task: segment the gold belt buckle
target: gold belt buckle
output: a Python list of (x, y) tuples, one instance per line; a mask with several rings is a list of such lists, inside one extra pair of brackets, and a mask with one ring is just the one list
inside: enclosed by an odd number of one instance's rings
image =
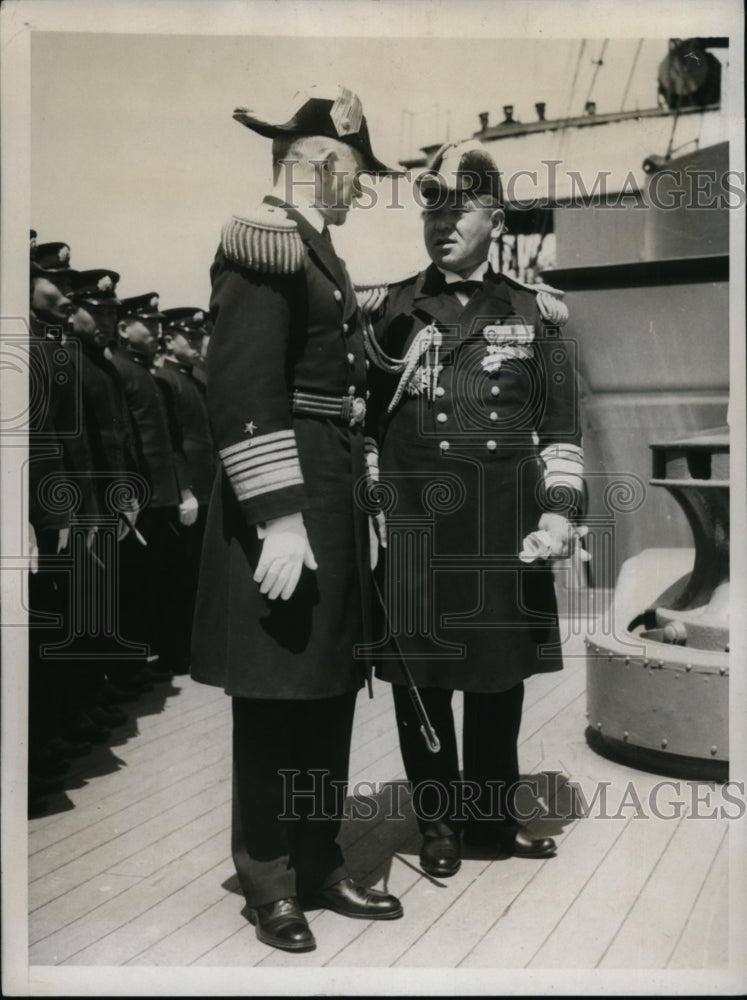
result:
[(352, 401), (352, 413), (349, 424), (352, 427), (359, 423), (363, 423), (366, 415), (366, 401), (361, 397), (355, 397)]

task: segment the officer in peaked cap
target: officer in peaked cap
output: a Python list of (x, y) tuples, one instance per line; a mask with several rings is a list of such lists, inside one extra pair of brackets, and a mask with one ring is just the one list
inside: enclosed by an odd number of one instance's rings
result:
[(164, 614), (164, 630), (169, 639), (162, 648), (168, 649), (167, 667), (180, 674), (188, 672), (191, 633), (199, 571), (200, 554), (205, 528), (208, 504), (215, 475), (216, 461), (206, 404), (204, 383), (194, 375), (194, 367), (199, 358), (205, 312), (197, 307), (180, 307), (163, 310), (162, 337), (166, 351), (162, 366), (155, 371), (156, 382), (161, 390), (167, 414), (179, 493), (177, 535), (173, 537), (170, 559), (172, 566), (172, 581)]
[[(513, 798), (519, 777), (517, 749), (525, 677), (562, 666), (552, 571), (545, 559), (529, 564), (519, 558), (526, 537), (542, 528), (549, 543), (545, 556), (567, 556), (574, 537), (569, 521), (581, 503), (582, 450), (576, 408), (574, 351), (559, 335), (568, 310), (546, 286), (527, 287), (497, 271), (498, 244), (504, 225), (503, 197), (498, 168), (486, 148), (474, 140), (444, 145), (418, 181), (424, 220), (424, 242), (432, 263), (421, 273), (391, 288), (376, 321), (373, 349), (379, 360), (374, 394), (379, 420), (381, 482), (390, 486), (398, 502), (389, 517), (389, 558), (402, 552), (401, 562), (386, 568), (387, 592), (390, 654), (380, 660), (380, 676), (392, 682), (401, 749), (408, 777), (421, 792), (413, 800), (423, 838), (419, 860), (433, 876), (453, 876), (461, 866), (461, 837), (520, 856), (542, 858), (555, 853), (554, 840), (532, 837), (514, 818)], [(438, 753), (429, 753), (420, 738), (418, 719), (395, 661), (402, 650), (442, 745)], [(465, 796), (459, 796), (460, 776), (451, 701), (454, 690), (464, 691), (463, 749)], [(425, 549), (413, 553), (410, 535), (420, 519)], [(445, 573), (428, 564), (429, 552), (452, 565)]]
[[(353, 917), (392, 920), (403, 913), (397, 898), (357, 884), (348, 875), (337, 839), (341, 816), (333, 792), (346, 779), (355, 699), (367, 671), (354, 650), (368, 635), (369, 540), (367, 514), (356, 505), (355, 488), (366, 472), (363, 426), (366, 406), (366, 371), (360, 314), (347, 272), (329, 237), (328, 226), (342, 224), (359, 189), (358, 174), (390, 172), (373, 154), (360, 98), (342, 87), (335, 93), (306, 96), (286, 122), (274, 124), (238, 108), (234, 119), (271, 140), (274, 188), (257, 207), (226, 222), (212, 271), (212, 333), (208, 358), (208, 406), (221, 463), (210, 503), (194, 628), (192, 673), (196, 680), (222, 687), (233, 700), (234, 735), (233, 858), (258, 938), (271, 946), (293, 951), (311, 950), (316, 944), (298, 899)], [(283, 818), (286, 767), (297, 771), (294, 787), (309, 793), (296, 804), (297, 819)]]

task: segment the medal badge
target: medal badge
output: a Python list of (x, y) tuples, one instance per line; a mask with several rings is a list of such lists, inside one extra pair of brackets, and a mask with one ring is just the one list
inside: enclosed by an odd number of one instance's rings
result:
[(482, 333), (487, 345), (486, 353), (481, 362), (483, 369), (489, 374), (496, 374), (500, 369), (504, 361), (508, 359), (526, 360), (532, 358), (534, 354), (532, 343), (534, 339), (534, 326), (522, 324), (493, 324), (483, 328)]

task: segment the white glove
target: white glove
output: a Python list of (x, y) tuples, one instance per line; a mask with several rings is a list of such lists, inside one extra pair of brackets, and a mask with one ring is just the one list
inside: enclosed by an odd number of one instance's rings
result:
[(262, 552), (254, 576), (254, 581), (259, 584), (260, 592), (267, 595), (269, 599), (281, 598), (286, 601), (291, 597), (297, 585), (304, 565), (314, 571), (318, 568), (309, 543), (301, 512), (268, 521), (260, 535), (263, 539)]
[(375, 515), (369, 515), (369, 539), (370, 561), (371, 569), (374, 570), (378, 564), (379, 556), (379, 546), (385, 549), (387, 546), (387, 531), (386, 518), (383, 512), (380, 512)]
[(199, 505), (191, 490), (186, 489), (182, 491), (182, 501), (179, 506), (179, 518), (180, 524), (187, 527), (193, 525), (197, 519), (199, 509)]
[(29, 566), (30, 572), (35, 575), (38, 571), (38, 561), (39, 553), (35, 530), (30, 521), (27, 526), (28, 528), (28, 540)]
[(564, 515), (545, 513), (540, 518), (539, 529), (524, 538), (522, 550), (518, 555), (522, 562), (529, 563), (537, 559), (559, 559), (576, 556), (583, 562), (591, 560), (591, 555), (579, 546), (579, 540), (588, 533), (588, 526), (574, 526)]

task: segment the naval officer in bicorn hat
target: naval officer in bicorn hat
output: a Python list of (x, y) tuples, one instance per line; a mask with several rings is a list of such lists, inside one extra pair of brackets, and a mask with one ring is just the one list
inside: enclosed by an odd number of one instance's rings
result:
[[(550, 556), (567, 556), (577, 534), (571, 523), (581, 504), (582, 462), (573, 345), (559, 336), (568, 311), (548, 286), (526, 286), (500, 272), (498, 248), (505, 217), (499, 169), (484, 146), (472, 140), (443, 146), (417, 184), (423, 211), (425, 246), (432, 263), (418, 275), (389, 288), (387, 300), (373, 316), (376, 328), (371, 344), (379, 365), (372, 369), (372, 403), (379, 415), (380, 480), (397, 502), (389, 513), (386, 602), (390, 626), (380, 651), (380, 675), (392, 682), (403, 761), (414, 790), (413, 803), (423, 837), (420, 860), (425, 871), (437, 876), (454, 876), (461, 864), (461, 838), (523, 857), (546, 858), (556, 851), (552, 838), (534, 836), (516, 820), (514, 794), (519, 777), (517, 748), (525, 677), (562, 666)], [(442, 747), (430, 754), (420, 737), (419, 722), (395, 660), (404, 654)], [(464, 782), (460, 779), (452, 700), (454, 690), (464, 692), (463, 750)]]
[(388, 893), (358, 884), (349, 876), (337, 841), (356, 696), (365, 679), (366, 667), (353, 652), (369, 629), (369, 517), (355, 502), (355, 486), (365, 475), (366, 371), (360, 313), (346, 269), (329, 239), (328, 226), (342, 224), (359, 189), (359, 174), (391, 172), (373, 154), (361, 102), (350, 90), (302, 99), (288, 122), (275, 126), (238, 108), (233, 118), (272, 141), (274, 188), (255, 208), (226, 222), (212, 272), (212, 334), (207, 361), (208, 409), (221, 464), (210, 502), (193, 635), (192, 675), (199, 681), (220, 686), (233, 698), (233, 858), (259, 940), (276, 947), (300, 952), (316, 946), (302, 906), (323, 907), (354, 918), (391, 919), (402, 915), (401, 903)]

